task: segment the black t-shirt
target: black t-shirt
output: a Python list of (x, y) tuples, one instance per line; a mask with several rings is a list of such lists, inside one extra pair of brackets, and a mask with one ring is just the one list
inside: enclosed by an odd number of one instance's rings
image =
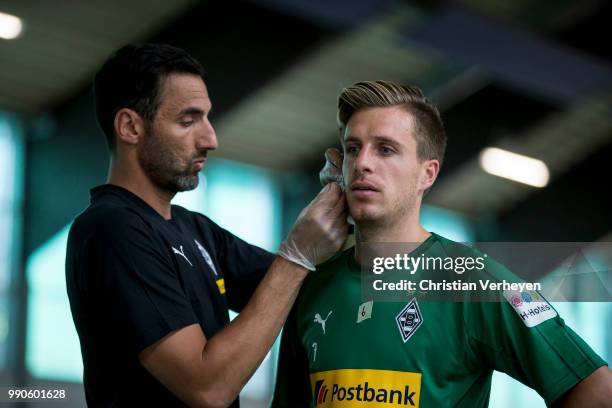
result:
[[(150, 406), (176, 407), (184, 405), (148, 372), (139, 362), (138, 353), (170, 332), (198, 322), (209, 339), (229, 322), (228, 308), (239, 312), (247, 302), (275, 256), (248, 244), (217, 225), (207, 217), (173, 205), (171, 220), (166, 220), (136, 195), (118, 186), (104, 185), (91, 189), (91, 205), (75, 219), (69, 234), (66, 261), (67, 289), (74, 321), (79, 335), (84, 366), (84, 384), (88, 405), (96, 407), (119, 407)], [(237, 399), (231, 407), (239, 407)]]

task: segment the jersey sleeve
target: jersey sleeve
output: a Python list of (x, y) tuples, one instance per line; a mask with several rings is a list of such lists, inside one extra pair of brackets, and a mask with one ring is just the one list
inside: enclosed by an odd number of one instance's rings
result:
[(271, 408), (289, 408), (312, 407), (312, 395), (309, 376), (309, 365), (307, 357), (302, 347), (297, 330), (297, 324), (295, 316), (297, 307), (295, 305), (283, 329), (280, 348), (273, 399), (271, 403)]
[(139, 217), (128, 212), (127, 214), (113, 214), (112, 219), (102, 219), (94, 225), (89, 225), (91, 232), (81, 244), (80, 254), (73, 262), (77, 262), (76, 268), (85, 275), (81, 282), (84, 298), (105, 305), (106, 313), (102, 318), (108, 325), (103, 327), (113, 327), (133, 352), (138, 353), (170, 332), (197, 322), (197, 318), (181, 286), (166, 249), (156, 242), (144, 223)]
[(504, 372), (535, 390), (543, 397), (547, 404), (551, 404), (598, 368), (607, 364), (574, 332), (568, 327), (553, 307), (537, 291), (517, 292), (500, 291), (496, 302), (468, 302), (464, 304), (466, 311), (464, 315), (467, 340), (475, 359), (488, 362), (494, 369)]
[(229, 308), (239, 313), (248, 302), (257, 286), (264, 276), (276, 255), (256, 246), (249, 244), (205, 217), (212, 228), (218, 250), (218, 260), (224, 277), (228, 303)]

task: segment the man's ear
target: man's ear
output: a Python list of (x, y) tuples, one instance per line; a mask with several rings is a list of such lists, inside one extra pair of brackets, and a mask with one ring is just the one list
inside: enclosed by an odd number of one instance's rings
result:
[(440, 166), (439, 161), (435, 159), (425, 160), (422, 164), (420, 182), (419, 188), (424, 191), (428, 190), (434, 183), (436, 179), (439, 172)]
[(124, 143), (130, 145), (135, 145), (142, 140), (145, 134), (145, 125), (141, 116), (134, 110), (127, 108), (122, 108), (115, 115), (114, 127), (116, 135), (117, 135), (118, 143)]

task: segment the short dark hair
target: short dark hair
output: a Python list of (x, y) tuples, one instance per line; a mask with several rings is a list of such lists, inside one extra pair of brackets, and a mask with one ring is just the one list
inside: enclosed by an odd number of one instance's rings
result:
[(361, 81), (343, 89), (338, 99), (338, 120), (341, 136), (352, 114), (358, 110), (370, 107), (379, 107), (400, 106), (413, 115), (415, 127), (414, 131), (417, 143), (417, 155), (420, 160), (436, 159), (442, 165), (446, 148), (447, 138), (439, 111), (424, 95), (418, 87), (399, 84), (388, 81), (379, 80), (375, 81)]
[(95, 100), (96, 118), (107, 139), (109, 149), (114, 152), (116, 145), (116, 138), (114, 128), (115, 115), (121, 108), (130, 108), (137, 112), (144, 120), (148, 124), (152, 123), (160, 103), (159, 96), (164, 77), (172, 73), (186, 73), (198, 75), (203, 78), (204, 71), (200, 63), (185, 51), (179, 48), (164, 44), (146, 44), (141, 46), (127, 45), (114, 52), (95, 75), (93, 85), (93, 91)]

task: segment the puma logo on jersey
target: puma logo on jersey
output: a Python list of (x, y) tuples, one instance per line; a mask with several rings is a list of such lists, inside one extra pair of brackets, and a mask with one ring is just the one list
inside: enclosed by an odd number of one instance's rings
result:
[(325, 319), (322, 319), (321, 315), (318, 313), (316, 313), (314, 318), (314, 322), (317, 323), (321, 324), (323, 332), (324, 335), (326, 331), (325, 327), (326, 323), (326, 322), (332, 313), (332, 310), (330, 310)]
[(171, 247), (174, 253), (179, 255), (183, 257), (190, 265), (190, 266), (194, 266), (193, 265), (185, 255), (184, 252), (183, 246), (182, 245), (178, 248), (180, 248), (180, 251), (173, 247)]

